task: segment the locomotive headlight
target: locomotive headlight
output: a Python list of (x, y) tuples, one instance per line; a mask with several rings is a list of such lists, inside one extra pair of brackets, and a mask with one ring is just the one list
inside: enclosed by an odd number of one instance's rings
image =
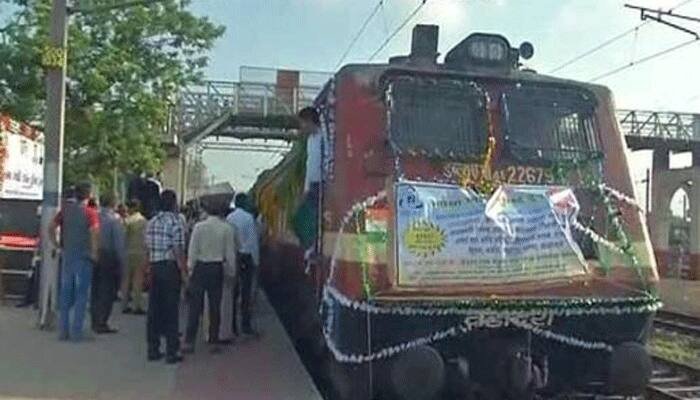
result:
[(458, 69), (477, 67), (502, 70), (512, 68), (517, 61), (518, 53), (518, 49), (512, 49), (506, 38), (500, 35), (494, 34), (476, 33), (469, 36), (448, 52), (445, 57), (445, 64), (453, 68)]
[(492, 62), (501, 62), (505, 60), (507, 54), (507, 50), (501, 43), (486, 41), (475, 41), (469, 44), (469, 54), (472, 59), (481, 60)]

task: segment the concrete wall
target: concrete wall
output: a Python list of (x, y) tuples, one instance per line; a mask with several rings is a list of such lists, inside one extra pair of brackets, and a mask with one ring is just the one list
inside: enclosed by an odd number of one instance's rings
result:
[(673, 311), (695, 316), (700, 317), (700, 286), (700, 282), (676, 279), (661, 279), (658, 285), (659, 295), (664, 305), (664, 310)]

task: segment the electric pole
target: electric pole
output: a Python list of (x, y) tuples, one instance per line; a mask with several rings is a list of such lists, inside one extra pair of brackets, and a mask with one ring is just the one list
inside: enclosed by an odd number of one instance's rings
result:
[(676, 13), (672, 10), (665, 11), (660, 9), (654, 9), (628, 4), (624, 7), (640, 11), (640, 17), (642, 21), (648, 20), (652, 20), (658, 23), (663, 24), (675, 29), (689, 34), (693, 36), (698, 40), (700, 40), (700, 33), (694, 30), (678, 24), (674, 22), (668, 21), (669, 18), (673, 18), (685, 21), (700, 23), (700, 18)]
[(41, 238), (40, 309), (39, 324), (42, 329), (49, 328), (56, 311), (57, 300), (58, 266), (58, 255), (49, 238), (48, 226), (58, 209), (61, 195), (63, 139), (64, 135), (65, 94), (67, 40), (67, 0), (54, 0), (50, 17), (50, 33), (49, 48), (45, 49), (43, 63), (46, 70), (46, 113), (45, 138), (44, 176), (43, 199), (41, 213)]

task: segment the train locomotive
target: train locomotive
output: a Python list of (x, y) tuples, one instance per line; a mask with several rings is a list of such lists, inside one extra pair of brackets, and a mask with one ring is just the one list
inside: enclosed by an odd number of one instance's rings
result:
[(324, 134), (323, 177), (317, 222), (319, 263), (304, 263), (302, 246), (291, 230), (303, 187), (305, 147), (300, 140), (277, 166), (263, 174), (252, 189), (267, 228), (261, 275), (270, 292), (282, 299), (277, 310), (290, 316), (290, 332), (320, 360), (336, 399), (503, 399), (560, 398), (577, 393), (631, 395), (642, 393), (651, 376), (651, 360), (645, 345), (655, 311), (661, 306), (654, 289), (658, 274), (642, 211), (635, 201), (624, 141), (615, 118), (612, 94), (606, 87), (542, 75), (522, 65), (535, 51), (528, 42), (514, 49), (503, 35), (472, 33), (453, 48), (438, 62), (436, 25), (416, 25), (410, 55), (393, 57), (385, 64), (347, 64), (334, 75), (315, 100)]

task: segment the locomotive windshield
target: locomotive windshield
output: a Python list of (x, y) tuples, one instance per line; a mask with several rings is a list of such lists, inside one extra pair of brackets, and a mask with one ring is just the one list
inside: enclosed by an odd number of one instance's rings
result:
[(536, 87), (528, 88), (520, 87), (504, 94), (502, 102), (506, 139), (511, 155), (520, 162), (558, 162), (565, 161), (574, 162), (588, 160), (601, 156), (597, 128), (594, 115), (595, 103), (593, 98), (584, 93), (571, 90), (540, 88)]
[(484, 93), (472, 84), (462, 81), (407, 78), (400, 78), (391, 83), (389, 94), (390, 112), (389, 134), (392, 141), (400, 152), (425, 154), (454, 159), (461, 159), (478, 156), (483, 150), (485, 141), (483, 133), (487, 128), (486, 103)]

